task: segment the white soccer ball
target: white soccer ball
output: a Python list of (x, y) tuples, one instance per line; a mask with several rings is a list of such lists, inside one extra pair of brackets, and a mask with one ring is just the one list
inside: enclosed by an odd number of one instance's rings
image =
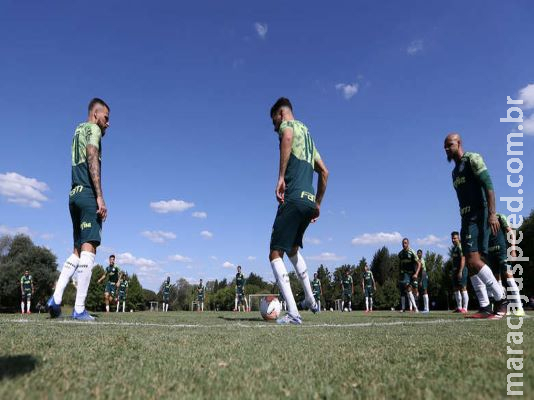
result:
[(264, 320), (269, 321), (276, 320), (279, 316), (281, 312), (281, 304), (277, 297), (273, 296), (266, 296), (261, 299), (260, 304), (260, 311), (261, 315)]
[(348, 312), (348, 308), (344, 308), (343, 312), (344, 310), (344, 312)]

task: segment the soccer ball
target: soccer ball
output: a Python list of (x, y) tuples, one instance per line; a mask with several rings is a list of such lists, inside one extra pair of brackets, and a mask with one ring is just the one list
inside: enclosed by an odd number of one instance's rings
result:
[(260, 312), (263, 319), (267, 321), (271, 321), (276, 319), (279, 317), (281, 310), (281, 304), (277, 297), (273, 296), (266, 296), (261, 299), (260, 306)]
[(344, 312), (348, 312), (348, 308), (344, 308), (343, 312), (344, 310)]

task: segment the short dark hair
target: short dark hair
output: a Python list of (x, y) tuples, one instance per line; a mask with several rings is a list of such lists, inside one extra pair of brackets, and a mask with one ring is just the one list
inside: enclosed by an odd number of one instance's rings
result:
[(455, 231), (454, 230), (451, 234), (451, 237), (456, 235), (459, 236), (459, 232)]
[(108, 257), (110, 258), (114, 258), (115, 260), (115, 256), (116, 255), (112, 254)]
[(402, 242), (407, 241), (409, 244), (409, 240), (406, 236), (405, 238), (403, 238)]
[(88, 106), (88, 112), (91, 112), (93, 109), (95, 105), (99, 104), (105, 107), (110, 111), (110, 108), (107, 103), (103, 100), (99, 98), (93, 98), (90, 102)]
[(275, 103), (272, 107), (270, 111), (270, 116), (271, 118), (278, 112), (280, 108), (284, 107), (288, 107), (291, 111), (293, 111), (292, 106), (290, 100), (284, 97), (280, 97)]
[(419, 252), (423, 253), (422, 249), (418, 249), (417, 252), (418, 254)]

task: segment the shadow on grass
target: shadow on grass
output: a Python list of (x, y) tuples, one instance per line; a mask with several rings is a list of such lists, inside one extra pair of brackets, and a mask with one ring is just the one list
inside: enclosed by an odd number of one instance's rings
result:
[(226, 321), (263, 321), (263, 319), (259, 317), (232, 317), (218, 316), (219, 319), (222, 319)]
[(38, 363), (37, 359), (33, 356), (28, 354), (22, 354), (24, 355), (8, 356), (0, 356), (0, 381), (4, 379), (9, 379), (25, 374), (32, 372), (36, 367)]

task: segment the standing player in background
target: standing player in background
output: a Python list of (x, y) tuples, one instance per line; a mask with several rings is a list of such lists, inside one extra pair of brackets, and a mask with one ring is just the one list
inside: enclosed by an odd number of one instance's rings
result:
[(364, 294), (365, 298), (366, 313), (373, 311), (373, 294), (376, 289), (376, 284), (373, 275), (372, 271), (370, 271), (369, 266), (365, 264), (361, 282), (362, 290)]
[(243, 306), (243, 311), (249, 311), (248, 303), (244, 292), (245, 278), (241, 270), (241, 266), (237, 266), (236, 281), (236, 285), (235, 304), (234, 311), (239, 311), (241, 306)]
[[(398, 253), (399, 261), (400, 276), (399, 283), (399, 287), (402, 293), (406, 293), (410, 304), (410, 311), (413, 307), (414, 312), (418, 312), (418, 308), (412, 291), (413, 286), (417, 287), (417, 277), (421, 269), (421, 265), (418, 257), (414, 250), (409, 247), (409, 242), (408, 238), (403, 238), (402, 245), (403, 249)], [(404, 311), (404, 298), (401, 298), (401, 303), (402, 311)]]
[(352, 312), (352, 300), (354, 293), (354, 288), (353, 281), (352, 277), (350, 273), (350, 268), (346, 270), (345, 274), (342, 278), (341, 284), (342, 292), (342, 302), (341, 311), (345, 310), (346, 301), (348, 304), (347, 310)]
[(164, 280), (162, 294), (163, 300), (163, 304), (162, 308), (163, 308), (162, 312), (168, 312), (168, 308), (169, 304), (171, 286), (170, 279), (169, 275), (165, 281)]
[(122, 274), (119, 267), (115, 265), (115, 256), (110, 254), (109, 259), (109, 264), (104, 273), (98, 280), (97, 283), (99, 284), (107, 277), (108, 279), (106, 283), (104, 297), (106, 312), (110, 312), (110, 303), (113, 303), (116, 299), (116, 291), (119, 284)]
[[(315, 222), (319, 217), (321, 204), (327, 185), (328, 172), (317, 150), (307, 127), (301, 122), (294, 119), (292, 106), (288, 98), (279, 98), (271, 109), (270, 114), (275, 130), (279, 137), (280, 158), (278, 180), (275, 190), (276, 197), (279, 204), (271, 235), (269, 260), (280, 289), (287, 303), (288, 313), (276, 321), (280, 324), (301, 324), (302, 322), (290, 285), (288, 273), (283, 260), (283, 256), (286, 252), (304, 289), (306, 305), (314, 312), (318, 312), (318, 307), (313, 295), (305, 261), (299, 252), (304, 234), (310, 222)], [(320, 174), (317, 189), (317, 195), (314, 194), (313, 179), (314, 171)]]
[(21, 314), (25, 314), (25, 302), (26, 304), (26, 309), (27, 314), (32, 314), (30, 309), (31, 305), (31, 298), (34, 293), (34, 287), (32, 277), (27, 269), (22, 276), (20, 280), (21, 296), (22, 296), (21, 305)]
[(126, 300), (129, 283), (128, 278), (128, 274), (124, 273), (121, 278), (119, 284), (118, 296), (117, 309), (116, 311), (119, 312), (120, 304), (122, 301), (122, 312), (125, 312), (125, 300)]
[(452, 247), (450, 251), (453, 265), (452, 272), (452, 286), (454, 291), (454, 295), (457, 306), (454, 312), (457, 313), (468, 313), (468, 308), (469, 298), (467, 290), (467, 285), (468, 273), (467, 268), (465, 265), (465, 258), (463, 254), (460, 239), (459, 232), (455, 231), (451, 233)]
[(94, 264), (97, 248), (100, 244), (102, 224), (107, 218), (107, 210), (103, 195), (101, 183), (101, 140), (109, 126), (109, 107), (102, 99), (94, 98), (89, 104), (88, 109), (89, 113), (87, 122), (80, 124), (76, 129), (72, 144), (72, 182), (69, 197), (69, 207), (73, 228), (74, 247), (73, 252), (64, 263), (52, 297), (48, 300), (47, 305), (52, 318), (58, 317), (61, 313), (60, 307), (64, 291), (72, 275), (77, 271), (78, 275), (75, 305), (72, 316), (74, 319), (90, 321), (95, 319), (85, 309), (85, 302)]
[[(476, 318), (499, 319), (506, 314), (506, 303), (501, 286), (495, 278), (491, 270), (482, 259), (480, 255), (487, 255), (490, 232), (496, 235), (500, 228), (495, 206), (495, 195), (491, 179), (486, 166), (480, 154), (468, 152), (464, 152), (460, 135), (456, 133), (449, 133), (445, 139), (444, 146), (448, 161), (454, 161), (455, 167), (452, 172), (453, 185), (456, 191), (459, 203), (461, 219), (461, 240), (462, 248), (471, 277), (471, 281), (478, 298), (480, 306), (480, 311), (469, 318)], [(496, 300), (495, 314), (491, 310), (488, 297), (488, 293)]]
[(421, 267), (421, 271), (420, 287), (423, 294), (423, 301), (424, 307), (422, 313), (429, 313), (429, 308), (428, 285), (428, 277), (426, 269), (426, 264), (423, 256), (423, 252), (420, 248), (418, 251), (417, 249), (417, 254)]
[(197, 297), (198, 307), (198, 311), (204, 311), (204, 302), (205, 288), (203, 284), (203, 280), (201, 278), (198, 286), (197, 289)]
[(321, 282), (318, 278), (318, 277), (317, 273), (314, 273), (314, 278), (311, 284), (314, 297), (315, 300), (317, 304), (318, 310), (318, 312), (321, 312), (321, 305), (322, 289)]

